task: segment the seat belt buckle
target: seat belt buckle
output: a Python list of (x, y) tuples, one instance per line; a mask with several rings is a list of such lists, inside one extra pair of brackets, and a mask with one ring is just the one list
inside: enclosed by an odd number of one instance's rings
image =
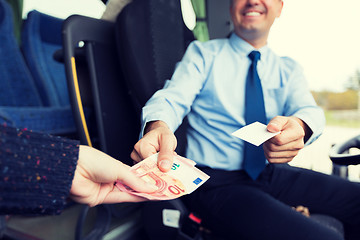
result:
[(196, 240), (201, 239), (201, 233), (200, 228), (202, 220), (202, 219), (193, 213), (191, 213), (186, 217), (184, 218), (179, 229), (179, 234), (177, 240)]

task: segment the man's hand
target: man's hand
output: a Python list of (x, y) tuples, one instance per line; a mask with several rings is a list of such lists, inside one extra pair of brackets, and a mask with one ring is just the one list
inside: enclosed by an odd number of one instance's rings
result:
[(173, 162), (174, 152), (177, 145), (177, 141), (175, 136), (165, 123), (161, 121), (155, 121), (147, 123), (144, 136), (136, 143), (132, 152), (131, 157), (134, 161), (139, 162), (148, 157), (158, 152), (159, 152), (158, 159), (158, 166), (161, 171), (166, 172), (170, 170), (172, 166)]
[(311, 131), (305, 123), (301, 119), (294, 117), (289, 117), (277, 116), (271, 120), (267, 126), (267, 130), (270, 132), (276, 132), (281, 131), (281, 133), (270, 139), (263, 144), (264, 152), (266, 157), (270, 163), (283, 163), (290, 162), (298, 153), (304, 146), (305, 139), (304, 141), (305, 136), (311, 135)]

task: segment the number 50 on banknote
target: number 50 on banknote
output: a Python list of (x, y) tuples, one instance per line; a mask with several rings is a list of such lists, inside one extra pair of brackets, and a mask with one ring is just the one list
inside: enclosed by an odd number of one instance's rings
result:
[(149, 194), (137, 192), (119, 182), (115, 185), (122, 191), (126, 192), (152, 200), (165, 200), (174, 199), (194, 191), (209, 179), (209, 176), (195, 167), (195, 162), (178, 155), (174, 156), (174, 160), (173, 165), (170, 171), (165, 173), (159, 170), (157, 166), (157, 160), (158, 154), (155, 154), (132, 166), (131, 169), (137, 176), (141, 177), (144, 181), (152, 183), (158, 187), (157, 191)]

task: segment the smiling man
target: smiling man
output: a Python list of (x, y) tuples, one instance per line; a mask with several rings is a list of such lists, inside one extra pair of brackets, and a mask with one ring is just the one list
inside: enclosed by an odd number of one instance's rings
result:
[[(227, 239), (274, 239), (278, 240), (343, 239), (337, 232), (291, 209), (300, 205), (307, 207), (311, 213), (327, 214), (340, 220), (345, 225), (346, 239), (360, 239), (360, 185), (342, 179), (308, 170), (292, 167), (287, 164), (293, 159), (304, 146), (312, 143), (321, 135), (325, 122), (323, 112), (316, 104), (309, 90), (301, 67), (291, 58), (278, 56), (266, 45), (271, 26), (280, 15), (283, 7), (283, 0), (232, 0), (230, 11), (234, 27), (234, 31), (229, 38), (212, 40), (204, 43), (196, 41), (190, 44), (183, 58), (177, 67), (171, 79), (167, 81), (163, 89), (156, 92), (143, 108), (143, 136), (135, 146), (131, 156), (135, 161), (139, 161), (159, 151), (158, 163), (160, 170), (169, 171), (176, 146), (176, 139), (173, 133), (186, 115), (188, 120), (186, 157), (197, 162), (197, 166), (212, 177), (201, 187), (185, 199), (189, 207), (200, 214), (204, 223), (215, 233)], [(256, 147), (232, 136), (232, 132), (255, 121), (266, 123), (268, 132), (282, 131), (259, 147)]]

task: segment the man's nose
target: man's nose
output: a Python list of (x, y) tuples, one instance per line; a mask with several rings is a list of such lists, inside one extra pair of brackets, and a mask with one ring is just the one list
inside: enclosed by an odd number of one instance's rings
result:
[(261, 0), (247, 0), (247, 5), (250, 6), (258, 5), (260, 1)]

